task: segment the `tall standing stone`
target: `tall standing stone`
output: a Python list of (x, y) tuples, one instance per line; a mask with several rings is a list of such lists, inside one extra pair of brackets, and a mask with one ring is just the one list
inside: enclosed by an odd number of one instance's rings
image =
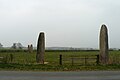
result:
[(109, 51), (108, 47), (109, 49), (108, 44), (108, 31), (106, 25), (103, 24), (101, 27), (100, 34), (100, 45), (99, 43), (100, 47), (100, 55), (99, 53), (100, 57), (99, 60), (100, 58), (100, 63), (105, 64), (107, 64), (109, 59), (109, 54), (108, 49)]
[(41, 32), (39, 35), (38, 39), (37, 48), (36, 61), (37, 63), (44, 64), (44, 60), (45, 50), (45, 39), (44, 32)]

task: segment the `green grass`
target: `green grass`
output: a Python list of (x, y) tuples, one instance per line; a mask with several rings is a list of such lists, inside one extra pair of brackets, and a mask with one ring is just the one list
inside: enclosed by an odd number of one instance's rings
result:
[[(94, 63), (95, 61), (92, 62), (95, 64), (91, 64), (85, 65), (81, 63), (83, 63), (85, 62), (80, 60), (75, 62), (78, 64), (73, 65), (71, 64), (71, 60), (69, 60), (65, 62), (62, 62), (65, 64), (61, 65), (63, 66), (59, 65), (59, 55), (61, 54), (63, 55), (63, 59), (67, 59), (72, 55), (78, 56), (87, 55), (96, 55), (100, 53), (97, 51), (86, 51), (72, 52), (74, 51), (69, 52), (65, 52), (61, 51), (62, 52), (58, 51), (60, 52), (55, 51), (54, 53), (54, 51), (48, 52), (45, 53), (45, 62), (49, 62), (48, 63), (43, 65), (41, 64), (37, 64), (36, 61), (36, 52), (30, 53), (22, 51), (23, 52), (14, 52), (10, 51), (12, 52), (0, 52), (0, 56), (4, 57), (9, 56), (10, 56), (11, 53), (13, 56), (13, 61), (10, 61), (8, 58), (7, 62), (4, 61), (0, 63), (0, 70), (23, 70), (30, 71), (28, 70), (39, 71), (73, 71), (90, 70), (120, 70), (120, 51), (110, 51), (109, 55), (110, 57), (109, 63), (111, 64), (105, 65), (97, 65)], [(91, 63), (91, 62), (92, 61), (88, 62)], [(80, 65), (81, 64), (83, 65)]]
[(112, 70), (120, 70), (120, 65), (94, 65), (86, 66), (82, 66), (74, 65), (76, 66), (68, 65), (61, 65), (63, 66), (57, 65), (51, 65), (45, 64), (47, 65), (37, 64), (17, 64), (10, 63), (6, 64), (0, 64), (0, 70), (10, 70), (14, 71), (12, 70), (21, 71), (91, 71), (95, 70), (93, 71), (104, 70), (109, 70), (107, 71)]
[[(59, 55), (62, 54), (64, 59), (70, 57), (72, 55), (80, 56), (81, 55), (95, 55), (99, 53), (97, 52), (93, 52), (95, 51), (91, 52), (82, 51), (80, 52), (46, 52), (45, 55), (45, 62), (48, 62), (48, 64), (57, 64), (58, 66), (59, 62)], [(4, 56), (12, 54), (14, 58), (12, 63), (18, 63), (22, 64), (29, 63), (36, 63), (36, 52), (29, 54), (31, 53), (25, 52), (6, 52), (2, 53), (1, 51), (0, 56), (6, 57)]]

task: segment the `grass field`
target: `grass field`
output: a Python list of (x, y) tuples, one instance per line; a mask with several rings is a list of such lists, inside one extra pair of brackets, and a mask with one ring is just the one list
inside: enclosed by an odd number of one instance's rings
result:
[[(11, 52), (0, 52), (0, 57), (4, 57), (5, 59), (6, 60), (1, 60), (0, 69), (3, 70), (30, 70), (47, 71), (71, 71), (88, 70), (120, 70), (120, 51), (111, 51), (109, 52), (110, 56), (109, 64), (107, 65), (97, 65), (93, 64), (89, 65), (71, 65), (71, 60), (64, 62), (64, 64), (63, 65), (59, 65), (59, 55), (61, 54), (63, 55), (63, 59), (67, 59), (72, 55), (80, 56), (85, 55), (96, 55), (100, 53), (97, 51), (83, 51), (75, 52), (77, 51), (66, 52), (60, 51), (62, 52), (58, 51), (60, 52), (55, 51), (54, 53), (54, 51), (48, 52), (45, 53), (45, 62), (46, 62), (48, 63), (43, 65), (41, 64), (37, 64), (36, 61), (36, 52), (30, 53), (22, 51), (23, 52), (13, 52), (9, 51)], [(9, 57), (12, 57), (12, 60), (9, 59)], [(79, 64), (80, 62), (81, 61), (77, 62)], [(7, 56), (7, 60), (6, 58)], [(82, 62), (84, 62), (83, 60)]]
[[(45, 55), (45, 62), (48, 62), (48, 64), (52, 64), (57, 65), (59, 64), (59, 55), (62, 54), (64, 59), (66, 59), (72, 55), (80, 56), (83, 55), (95, 55), (99, 53), (96, 51), (91, 51), (93, 52), (89, 51), (91, 52), (87, 51), (89, 52), (85, 51), (81, 51), (79, 52), (46, 52)], [(2, 57), (10, 56), (12, 54), (13, 55), (13, 59), (12, 63), (17, 63), (21, 64), (34, 63), (32, 64), (36, 63), (36, 52), (31, 53), (25, 52), (1, 52), (0, 55)]]

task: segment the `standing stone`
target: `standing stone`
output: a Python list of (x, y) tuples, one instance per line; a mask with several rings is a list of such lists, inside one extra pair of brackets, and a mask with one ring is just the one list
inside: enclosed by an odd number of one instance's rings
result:
[(44, 64), (44, 60), (45, 50), (45, 40), (44, 33), (42, 31), (39, 35), (37, 46), (37, 50), (36, 59), (37, 63)]
[(30, 54), (30, 45), (28, 45), (28, 51)]
[(28, 51), (29, 53), (33, 53), (33, 45), (31, 44), (32, 45), (28, 45)]
[(103, 24), (101, 27), (100, 34), (100, 45), (99, 43), (100, 47), (100, 55), (99, 53), (100, 57), (99, 60), (100, 58), (100, 63), (105, 64), (107, 64), (109, 59), (109, 56), (108, 49), (109, 51), (108, 47), (109, 49), (108, 44), (108, 31), (106, 25)]
[(30, 48), (30, 52), (33, 53), (33, 45), (31, 43)]

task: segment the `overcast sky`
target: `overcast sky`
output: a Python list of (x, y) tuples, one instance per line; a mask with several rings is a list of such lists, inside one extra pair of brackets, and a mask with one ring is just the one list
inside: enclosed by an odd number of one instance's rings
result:
[(45, 32), (46, 40), (46, 46), (49, 47), (61, 46), (62, 47), (85, 47), (98, 48), (99, 46), (99, 35), (100, 27), (102, 24), (106, 24), (108, 28), (109, 34), (109, 44), (111, 48), (120, 48), (120, 36), (119, 38), (120, 30), (120, 0), (0, 0), (0, 43), (1, 43), (5, 46), (12, 46), (13, 43), (19, 42), (26, 46), (29, 44), (33, 44), (35, 47), (37, 43), (37, 39), (40, 32)]

